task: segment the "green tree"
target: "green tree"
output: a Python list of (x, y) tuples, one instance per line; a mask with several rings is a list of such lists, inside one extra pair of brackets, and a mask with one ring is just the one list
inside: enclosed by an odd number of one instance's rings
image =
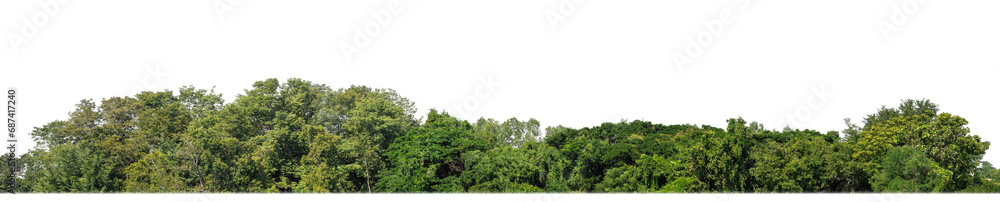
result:
[(36, 150), (31, 151), (34, 162), (28, 164), (30, 172), (26, 173), (25, 180), (32, 183), (31, 191), (36, 192), (101, 192), (110, 191), (118, 185), (114, 176), (116, 172), (113, 160), (102, 154), (94, 152), (87, 148), (69, 144), (50, 146), (48, 151)]
[(349, 118), (344, 122), (344, 137), (346, 138), (344, 151), (348, 156), (356, 159), (355, 164), (362, 167), (364, 180), (363, 187), (371, 193), (372, 185), (377, 182), (376, 175), (385, 168), (385, 163), (381, 156), (395, 138), (405, 133), (415, 126), (411, 116), (407, 115), (405, 109), (388, 101), (383, 99), (368, 98), (360, 100), (348, 114)]
[(872, 186), (874, 191), (885, 192), (938, 192), (945, 191), (952, 178), (952, 172), (939, 166), (939, 165), (925, 155), (919, 148), (910, 146), (896, 147), (889, 151), (881, 164), (883, 169), (872, 178)]
[(655, 156), (642, 155), (636, 162), (637, 165), (630, 165), (609, 169), (604, 177), (603, 181), (595, 186), (595, 191), (606, 192), (682, 192), (693, 191), (698, 181), (694, 177), (689, 175), (683, 168), (689, 166), (676, 161), (669, 161), (659, 156)]
[[(558, 150), (547, 145), (535, 142), (529, 142), (518, 148), (507, 146), (498, 147), (485, 151), (474, 151), (462, 154), (462, 159), (467, 169), (461, 176), (470, 183), (469, 192), (540, 192), (547, 189), (554, 190), (565, 190), (565, 187), (546, 187), (550, 185), (557, 186), (563, 181), (568, 170), (565, 166), (566, 162), (560, 162), (561, 156)], [(501, 185), (508, 185), (513, 187), (501, 187)]]
[(377, 184), (380, 190), (391, 192), (464, 192), (467, 186), (457, 178), (470, 167), (460, 155), (470, 151), (477, 151), (489, 148), (488, 140), (480, 139), (473, 135), (470, 124), (452, 117), (445, 113), (439, 113), (432, 109), (428, 115), (425, 123), (420, 128), (415, 128), (394, 141), (385, 154), (391, 168), (381, 174), (381, 178)]
[(749, 170), (754, 180), (753, 191), (762, 192), (828, 192), (851, 191), (848, 185), (849, 178), (854, 174), (847, 163), (850, 159), (850, 149), (836, 142), (831, 142), (815, 131), (802, 131), (797, 130), (783, 132), (798, 137), (782, 143), (771, 140), (758, 144), (753, 149), (751, 155), (755, 166)]
[(991, 144), (972, 134), (965, 118), (940, 112), (937, 105), (927, 100), (905, 100), (896, 108), (882, 108), (865, 117), (860, 127), (845, 119), (846, 130), (822, 133), (806, 129), (765, 130), (763, 125), (738, 118), (728, 119), (725, 129), (704, 125), (665, 125), (642, 121), (608, 123), (577, 129), (562, 126), (548, 127), (543, 138), (538, 120), (510, 118), (502, 122), (484, 117), (471, 124), (432, 109), (425, 122), (414, 118), (415, 104), (392, 89), (352, 86), (336, 90), (327, 86), (296, 78), (280, 82), (273, 78), (255, 82), (231, 103), (225, 103), (215, 91), (185, 86), (176, 91), (147, 91), (131, 96), (80, 101), (66, 119), (56, 120), (35, 128), (30, 134), (38, 145), (11, 165), (1, 165), (2, 182), (17, 178), (15, 186), (5, 182), (0, 188), (26, 192), (447, 192), (871, 192), (1000, 192), (1000, 184), (995, 181), (1000, 172), (988, 162), (980, 161)]
[[(978, 135), (969, 135), (969, 130), (965, 125), (969, 123), (964, 118), (946, 113), (936, 114), (936, 107), (933, 103), (908, 100), (901, 104), (899, 109), (882, 109), (878, 114), (868, 116), (873, 117), (880, 121), (870, 121), (866, 122), (865, 130), (860, 133), (852, 156), (859, 162), (868, 176), (873, 176), (883, 169), (880, 163), (888, 151), (897, 147), (910, 146), (918, 148), (929, 158), (939, 165), (952, 173), (949, 183), (942, 191), (952, 191), (961, 190), (974, 181), (972, 174), (978, 163), (989, 146), (989, 142), (983, 142)], [(924, 113), (916, 113), (922, 108)], [(895, 115), (897, 110), (900, 115)]]

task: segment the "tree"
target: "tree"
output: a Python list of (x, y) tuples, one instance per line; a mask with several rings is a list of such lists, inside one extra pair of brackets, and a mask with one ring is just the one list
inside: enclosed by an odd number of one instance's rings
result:
[(180, 176), (175, 163), (166, 155), (157, 151), (146, 155), (143, 158), (126, 168), (125, 175), (128, 176), (124, 183), (125, 191), (128, 192), (179, 192), (188, 191), (185, 180)]
[(974, 181), (965, 189), (961, 192), (974, 193), (996, 193), (1000, 192), (1000, 182), (997, 180), (1000, 175), (1000, 171), (992, 165), (992, 163), (985, 161), (981, 161), (981, 167), (977, 168), (974, 174)]
[(945, 191), (952, 178), (952, 172), (943, 168), (926, 156), (921, 149), (911, 146), (896, 147), (888, 152), (886, 157), (881, 164), (883, 169), (872, 178), (872, 186), (874, 191), (887, 192), (938, 192)]
[(981, 163), (981, 167), (975, 170), (975, 176), (983, 179), (991, 181), (994, 179), (1000, 179), (1000, 170), (999, 170), (993, 166), (993, 164), (987, 161), (982, 161)]
[(693, 191), (694, 185), (698, 183), (696, 179), (683, 170), (684, 167), (689, 166), (676, 161), (669, 161), (657, 155), (652, 156), (642, 155), (636, 163), (638, 165), (630, 165), (609, 169), (602, 182), (596, 185), (595, 190), (602, 192), (682, 192)]
[(185, 86), (176, 91), (145, 91), (132, 96), (103, 98), (99, 101), (81, 100), (67, 118), (55, 120), (34, 129), (30, 134), (38, 145), (11, 165), (2, 165), (0, 181), (16, 179), (16, 184), (3, 183), (0, 188), (26, 192), (385, 192), (761, 192), (959, 192), (1000, 193), (999, 170), (981, 159), (991, 144), (972, 134), (966, 118), (939, 111), (938, 106), (927, 100), (904, 100), (897, 108), (882, 107), (865, 118), (860, 126), (845, 118), (846, 130), (825, 132), (803, 129), (766, 130), (762, 124), (737, 118), (728, 119), (725, 128), (691, 124), (666, 125), (637, 120), (604, 123), (578, 129), (561, 126), (547, 127), (543, 139), (538, 120), (480, 118), (472, 123), (432, 109), (425, 120), (414, 118), (415, 104), (392, 89), (352, 86), (335, 90), (327, 86), (296, 78), (281, 82), (274, 78), (258, 81), (227, 104), (214, 91)]
[[(948, 184), (943, 190), (948, 191), (963, 190), (974, 179), (971, 174), (989, 146), (989, 142), (982, 142), (980, 137), (976, 135), (969, 135), (969, 129), (965, 126), (968, 122), (963, 118), (946, 113), (936, 114), (936, 105), (929, 102), (918, 102), (909, 100), (900, 105), (900, 109), (882, 109), (878, 114), (868, 116), (880, 121), (867, 121), (865, 128), (861, 133), (852, 156), (861, 163), (864, 170), (870, 176), (880, 173), (882, 168), (881, 162), (887, 152), (897, 147), (910, 146), (918, 148), (930, 159), (953, 174), (949, 179)], [(923, 109), (923, 113), (917, 113), (918, 109)]]
[(48, 151), (35, 150), (31, 151), (34, 162), (28, 163), (29, 169), (24, 181), (31, 181), (31, 192), (100, 192), (111, 191), (120, 184), (114, 176), (117, 171), (113, 159), (109, 158), (101, 153), (96, 153), (87, 148), (76, 145), (67, 144), (51, 146)]
[(309, 146), (309, 153), (301, 159), (301, 165), (298, 170), (300, 181), (295, 188), (294, 192), (347, 192), (355, 189), (354, 185), (347, 179), (350, 171), (361, 169), (354, 165), (344, 165), (341, 157), (344, 156), (339, 148), (343, 145), (340, 137), (330, 133), (321, 133), (314, 138)]
[(784, 133), (797, 133), (789, 136), (797, 136), (798, 138), (782, 143), (771, 140), (764, 143), (757, 144), (752, 151), (751, 157), (755, 163), (750, 172), (754, 180), (753, 190), (759, 192), (829, 192), (852, 191), (848, 185), (852, 170), (847, 163), (850, 159), (850, 150), (842, 145), (828, 141), (816, 131), (796, 131), (785, 131)]
[[(462, 154), (462, 159), (467, 169), (461, 176), (470, 183), (469, 192), (540, 192), (547, 189), (560, 190), (567, 189), (562, 187), (548, 187), (549, 185), (558, 186), (565, 181), (567, 170), (564, 162), (560, 162), (561, 156), (557, 150), (547, 145), (535, 142), (529, 142), (517, 148), (507, 146), (494, 148), (487, 151), (475, 151)], [(510, 185), (514, 187), (498, 187), (498, 184)]]
[(752, 127), (747, 127), (743, 118), (727, 119), (728, 125), (726, 131), (705, 127), (698, 130), (692, 129), (684, 132), (688, 143), (683, 143), (684, 147), (681, 151), (681, 160), (693, 164), (688, 170), (707, 186), (707, 191), (728, 192), (734, 192), (749, 189), (750, 170), (754, 165), (750, 155), (751, 149), (755, 143), (753, 137), (758, 136), (763, 132)]
[(445, 113), (439, 113), (432, 109), (428, 115), (425, 123), (420, 128), (415, 128), (404, 135), (396, 139), (385, 153), (386, 159), (389, 160), (390, 169), (382, 173), (377, 185), (381, 190), (389, 192), (442, 192), (465, 191), (467, 186), (458, 179), (470, 167), (466, 160), (461, 158), (463, 153), (484, 150), (490, 148), (487, 139), (481, 139), (473, 135), (472, 127), (468, 122), (458, 120)]
[(367, 98), (359, 101), (352, 110), (348, 112), (349, 119), (345, 120), (344, 127), (344, 135), (346, 139), (344, 151), (348, 156), (356, 159), (356, 164), (362, 167), (365, 180), (363, 186), (371, 193), (372, 186), (377, 180), (373, 178), (385, 167), (382, 157), (383, 152), (392, 142), (397, 137), (405, 133), (414, 126), (411, 117), (407, 115), (405, 109), (384, 99)]

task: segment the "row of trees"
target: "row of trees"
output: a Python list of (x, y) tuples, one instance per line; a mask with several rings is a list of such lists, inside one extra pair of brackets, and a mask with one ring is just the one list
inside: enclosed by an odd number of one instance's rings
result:
[[(926, 100), (907, 100), (895, 108), (882, 108), (865, 118), (861, 126), (845, 121), (848, 128), (841, 133), (794, 129), (768, 130), (763, 125), (738, 118), (728, 119), (726, 129), (702, 125), (664, 125), (641, 121), (610, 123), (579, 129), (558, 126), (546, 128), (543, 138), (538, 120), (523, 121), (513, 118), (503, 121), (482, 118), (473, 122), (458, 119), (432, 109), (424, 121), (414, 117), (414, 103), (392, 90), (357, 86), (336, 90), (304, 80), (290, 79), (283, 84), (275, 79), (259, 81), (227, 105), (215, 91), (183, 86), (179, 91), (143, 92), (133, 97), (113, 97), (96, 102), (83, 99), (67, 120), (58, 120), (36, 128), (31, 134), (39, 145), (18, 158), (16, 184), (4, 183), (0, 188), (30, 192), (1000, 192), (1000, 171), (981, 159), (990, 144), (969, 133), (965, 118), (938, 112), (938, 106)], [(3, 165), (4, 181), (10, 181), (10, 165)]]

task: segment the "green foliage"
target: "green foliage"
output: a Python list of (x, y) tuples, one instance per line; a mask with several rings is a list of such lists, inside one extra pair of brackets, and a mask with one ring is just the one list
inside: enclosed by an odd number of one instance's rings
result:
[(469, 192), (475, 192), (498, 193), (521, 193), (540, 192), (545, 191), (542, 189), (527, 183), (518, 183), (512, 182), (502, 179), (496, 179), (487, 182), (475, 185), (469, 188)]
[[(489, 191), (502, 192), (508, 192), (513, 191), (508, 189), (499, 189), (493, 185), (497, 183), (513, 183), (524, 189), (516, 189), (515, 192), (531, 192), (544, 190), (549, 184), (547, 180), (559, 181), (563, 177), (560, 173), (565, 172), (565, 168), (560, 166), (558, 161), (561, 157), (558, 151), (547, 145), (536, 143), (528, 143), (518, 148), (508, 147), (499, 147), (484, 151), (474, 151), (462, 154), (462, 162), (469, 169), (462, 173), (461, 177), (466, 180), (473, 186), (469, 188), (470, 192), (475, 190), (479, 192)], [(552, 189), (561, 189), (556, 186)], [(547, 175), (552, 172), (555, 175)]]
[(121, 180), (114, 177), (115, 169), (113, 159), (109, 158), (101, 153), (95, 152), (87, 148), (74, 145), (57, 145), (51, 147), (45, 153), (38, 150), (32, 151), (32, 161), (28, 163), (29, 168), (24, 180), (31, 182), (31, 191), (36, 192), (97, 192), (112, 191)]
[[(906, 101), (900, 106), (901, 110), (889, 109), (882, 109), (877, 122), (872, 121), (866, 122), (865, 130), (860, 132), (854, 151), (852, 155), (861, 165), (867, 176), (873, 176), (882, 171), (883, 167), (880, 163), (885, 157), (888, 151), (898, 147), (911, 146), (921, 151), (934, 162), (951, 173), (950, 180), (943, 190), (952, 191), (964, 189), (976, 180), (972, 174), (982, 156), (989, 147), (990, 142), (982, 142), (980, 137), (976, 135), (969, 135), (969, 130), (965, 125), (969, 123), (964, 118), (946, 113), (934, 114), (936, 109), (926, 109), (921, 113), (917, 113), (914, 106), (937, 106), (932, 103), (920, 104), (914, 101)], [(883, 118), (891, 115), (893, 118)], [(895, 111), (901, 111), (896, 115)]]
[(846, 186), (853, 173), (848, 164), (850, 151), (841, 145), (831, 144), (822, 137), (815, 134), (809, 134), (810, 131), (790, 131), (784, 133), (799, 133), (800, 138), (781, 143), (774, 141), (769, 141), (757, 144), (751, 155), (755, 163), (750, 175), (755, 179), (754, 189), (759, 192), (827, 192), (852, 191)]
[(1000, 179), (1000, 169), (995, 168), (992, 163), (991, 163), (987, 161), (982, 161), (980, 167), (975, 170), (974, 174), (976, 178), (980, 179), (984, 179), (990, 181), (994, 179)]
[(125, 184), (125, 192), (180, 192), (187, 191), (185, 184), (184, 179), (179, 176), (179, 171), (173, 166), (177, 164), (171, 161), (168, 156), (157, 151), (146, 155), (141, 159), (127, 167), (125, 173), (127, 177)]
[(471, 132), (471, 124), (458, 120), (446, 114), (440, 114), (435, 110), (431, 110), (425, 123), (420, 127), (412, 130), (395, 140), (386, 153), (386, 157), (390, 160), (391, 169), (381, 174), (382, 178), (377, 184), (382, 191), (393, 192), (399, 192), (464, 191), (465, 186), (457, 180), (461, 173), (466, 171), (467, 167), (461, 158), (462, 153), (488, 148), (486, 140), (482, 139), (476, 139)]
[(636, 162), (637, 165), (627, 165), (620, 167), (609, 169), (604, 177), (603, 181), (595, 186), (595, 191), (604, 192), (683, 192), (690, 191), (695, 180), (682, 170), (687, 166), (675, 161), (669, 161), (657, 155), (652, 156), (642, 155)]
[(432, 109), (423, 121), (414, 118), (415, 104), (393, 90), (354, 85), (339, 90), (293, 77), (283, 83), (275, 79), (259, 80), (228, 104), (215, 91), (185, 86), (176, 91), (143, 92), (133, 96), (80, 101), (65, 120), (54, 120), (30, 132), (38, 146), (18, 158), (17, 164), (0, 166), (3, 181), (17, 180), (15, 186), (5, 182), (0, 188), (26, 192), (286, 192), (312, 193), (335, 192), (480, 192), (501, 193), (562, 192), (956, 192), (1000, 193), (1000, 172), (988, 162), (980, 162), (990, 144), (970, 133), (967, 119), (939, 111), (938, 106), (926, 100), (904, 100), (897, 108), (882, 108), (864, 118), (863, 125), (856, 125), (845, 119), (847, 127), (842, 133), (786, 128), (780, 131), (765, 129), (763, 125), (738, 118), (729, 119), (725, 128), (690, 125), (664, 125), (641, 121), (607, 123), (578, 129), (561, 126), (547, 127), (542, 134), (538, 120), (510, 118), (502, 122), (484, 117), (472, 123)]
[(891, 149), (882, 161), (882, 170), (872, 178), (871, 183), (874, 191), (887, 192), (938, 192), (945, 191), (946, 187), (951, 182), (952, 172), (943, 168), (926, 156), (919, 148), (908, 146)]

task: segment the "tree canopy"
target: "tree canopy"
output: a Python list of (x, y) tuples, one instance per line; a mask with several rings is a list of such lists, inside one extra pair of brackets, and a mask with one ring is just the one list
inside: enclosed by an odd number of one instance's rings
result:
[(56, 120), (35, 128), (30, 134), (38, 145), (0, 170), (4, 183), (16, 178), (16, 184), (2, 183), (0, 188), (24, 192), (367, 192), (684, 192), (1000, 192), (1000, 171), (982, 158), (990, 144), (970, 132), (966, 118), (940, 111), (938, 105), (927, 100), (904, 100), (897, 108), (880, 107), (856, 126), (848, 120), (843, 132), (800, 129), (768, 130), (761, 124), (737, 117), (728, 119), (724, 128), (686, 124), (666, 125), (640, 121), (624, 121), (581, 128), (554, 126), (542, 129), (538, 120), (528, 118), (462, 120), (436, 109), (417, 119), (415, 104), (392, 89), (352, 86), (335, 90), (325, 85), (294, 78), (283, 82), (273, 79), (258, 81), (228, 104), (213, 90), (185, 86), (176, 91), (142, 92), (133, 96), (80, 101), (66, 119)]

